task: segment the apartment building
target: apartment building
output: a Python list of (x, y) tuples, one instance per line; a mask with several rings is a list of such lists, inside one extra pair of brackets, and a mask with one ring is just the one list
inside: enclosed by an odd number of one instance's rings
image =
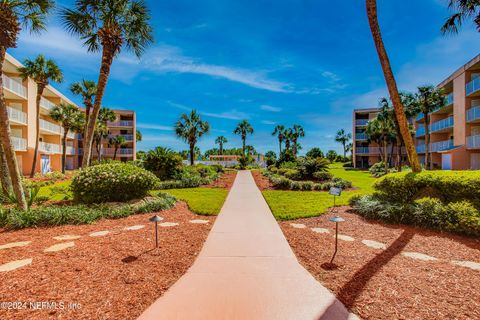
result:
[[(9, 120), (12, 134), (12, 138), (20, 171), (24, 175), (29, 175), (32, 166), (35, 146), (36, 122), (36, 92), (37, 88), (36, 84), (32, 79), (22, 80), (18, 71), (22, 64), (7, 53), (3, 69), (3, 89), (8, 110)], [(45, 89), (40, 104), (40, 123), (39, 154), (37, 158), (36, 171), (44, 173), (51, 171), (61, 171), (61, 164), (63, 128), (49, 116), (50, 110), (56, 105), (62, 102), (77, 105), (49, 84)], [(76, 133), (70, 131), (67, 135), (66, 159), (66, 169), (71, 170), (78, 168), (81, 163), (81, 156), (79, 148), (80, 143)], [(128, 128), (122, 126), (118, 123), (108, 124), (112, 134), (135, 131), (135, 114), (131, 111), (121, 111), (116, 111), (120, 123), (124, 118), (130, 120)], [(129, 151), (120, 151), (131, 154), (126, 158), (135, 159), (135, 141), (129, 141)]]

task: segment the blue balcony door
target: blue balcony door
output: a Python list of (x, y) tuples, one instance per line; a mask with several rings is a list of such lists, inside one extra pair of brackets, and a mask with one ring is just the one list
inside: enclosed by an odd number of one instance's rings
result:
[(443, 155), (442, 153), (442, 170), (451, 170), (452, 166), (452, 156), (453, 155), (444, 153)]
[(42, 155), (41, 158), (41, 170), (42, 174), (45, 174), (51, 171), (50, 164), (50, 157), (47, 155)]

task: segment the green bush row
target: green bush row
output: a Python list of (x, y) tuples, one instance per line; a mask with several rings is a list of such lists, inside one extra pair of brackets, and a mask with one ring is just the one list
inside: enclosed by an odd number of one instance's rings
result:
[(352, 188), (352, 183), (343, 179), (339, 178), (333, 178), (331, 181), (323, 183), (315, 183), (312, 181), (294, 181), (284, 176), (274, 174), (265, 170), (264, 175), (269, 179), (272, 184), (274, 188), (284, 190), (313, 191), (328, 191), (330, 188), (335, 187), (343, 189)]

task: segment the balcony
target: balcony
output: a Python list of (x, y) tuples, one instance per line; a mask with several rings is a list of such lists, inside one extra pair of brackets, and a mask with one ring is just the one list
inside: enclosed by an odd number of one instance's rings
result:
[(425, 134), (425, 127), (423, 124), (419, 126), (416, 130), (416, 137), (424, 136)]
[(10, 121), (19, 124), (27, 124), (27, 114), (17, 109), (9, 107), (7, 107), (8, 116)]
[[(70, 130), (67, 134), (67, 139), (75, 139), (75, 132), (71, 131)], [(64, 128), (62, 127), (61, 126), (60, 133), (63, 137), (64, 132)]]
[(480, 119), (480, 106), (476, 106), (478, 107), (473, 107), (467, 110), (467, 122), (471, 122)]
[(480, 90), (480, 77), (478, 77), (470, 81), (466, 86), (466, 95), (468, 96)]
[(19, 137), (11, 136), (11, 141), (14, 147), (15, 151), (26, 151), (27, 149), (27, 144), (26, 139), (21, 138)]
[(47, 133), (60, 134), (61, 134), (62, 130), (63, 129), (59, 126), (46, 120), (40, 119), (40, 129), (47, 132)]
[(60, 145), (51, 143), (41, 142), (39, 144), (39, 150), (42, 152), (52, 154), (60, 154), (62, 150), (62, 148)]
[(453, 116), (451, 116), (447, 118), (433, 123), (430, 126), (430, 131), (433, 133), (441, 131), (447, 131), (452, 128), (453, 128), (454, 123), (454, 119)]
[(380, 148), (378, 147), (357, 147), (356, 150), (356, 154), (362, 154), (375, 155), (379, 155), (380, 153)]
[(433, 152), (439, 152), (453, 147), (454, 145), (453, 140), (449, 139), (449, 140), (440, 141), (431, 143), (430, 146), (430, 151)]
[(355, 140), (366, 140), (364, 141), (368, 140), (368, 136), (365, 132), (361, 132), (359, 133), (355, 133)]
[(120, 120), (122, 121), (109, 122), (108, 121), (107, 126), (112, 127), (133, 127), (133, 121), (131, 120)]
[(421, 145), (417, 145), (416, 148), (417, 153), (425, 153), (426, 151), (426, 145), (424, 144), (419, 144)]
[(27, 90), (25, 86), (20, 82), (11, 78), (4, 74), (2, 75), (3, 87), (5, 88), (19, 96), (23, 98), (26, 98), (27, 94)]
[[(117, 151), (117, 156), (122, 155), (132, 156), (133, 154), (133, 148), (119, 148)], [(113, 148), (105, 148), (101, 150), (102, 154), (102, 155), (113, 156), (115, 151), (115, 149)]]
[(480, 149), (480, 135), (475, 135), (471, 136), (467, 136), (467, 148), (470, 149)]
[(72, 146), (66, 146), (66, 154), (69, 155), (75, 155), (75, 148)]
[[(446, 107), (453, 105), (454, 98), (453, 93), (451, 93), (446, 96), (446, 104), (442, 107), (437, 107), (434, 109), (433, 109), (431, 113), (434, 113)], [(421, 113), (417, 115), (416, 120), (416, 121), (420, 121), (424, 118), (424, 114), (422, 113)]]
[(134, 140), (134, 135), (132, 134), (111, 134), (107, 137), (110, 138), (108, 139), (113, 138), (117, 136), (123, 136), (127, 142), (135, 141)]
[(42, 108), (48, 111), (51, 111), (56, 104), (48, 100), (43, 97), (41, 97), (40, 104), (41, 108)]

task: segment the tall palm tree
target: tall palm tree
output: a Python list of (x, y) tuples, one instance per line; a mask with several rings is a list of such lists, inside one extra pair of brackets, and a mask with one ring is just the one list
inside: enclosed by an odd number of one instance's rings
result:
[(180, 118), (176, 123), (174, 127), (176, 135), (182, 139), (189, 144), (190, 160), (190, 164), (194, 165), (195, 154), (196, 144), (199, 138), (206, 134), (210, 131), (210, 127), (208, 122), (202, 120), (200, 116), (196, 111), (197, 110), (192, 110), (190, 114), (182, 114)]
[(70, 86), (70, 90), (73, 94), (81, 96), (83, 98), (83, 102), (85, 106), (85, 126), (83, 134), (85, 135), (87, 129), (89, 116), (93, 108), (93, 100), (97, 92), (97, 84), (93, 81), (84, 79), (80, 82), (75, 82)]
[(291, 145), (293, 138), (293, 130), (290, 128), (286, 128), (283, 133), (283, 137), (285, 142), (285, 150), (286, 152), (290, 152)]
[(234, 134), (241, 135), (242, 143), (242, 152), (243, 156), (245, 156), (245, 152), (246, 140), (248, 134), (253, 134), (254, 130), (250, 123), (246, 120), (244, 120), (237, 124), (237, 126), (233, 132)]
[(350, 141), (352, 137), (351, 133), (346, 133), (344, 129), (339, 129), (341, 130), (338, 130), (335, 137), (335, 141), (341, 143), (344, 151), (344, 159), (346, 158), (347, 148), (347, 146)]
[(86, 151), (83, 158), (82, 166), (87, 166), (91, 155), (90, 151), (93, 140), (95, 126), (100, 110), (113, 59), (118, 55), (123, 47), (134, 52), (137, 57), (141, 56), (147, 46), (153, 42), (152, 29), (150, 22), (150, 13), (144, 2), (140, 0), (111, 0), (107, 1), (77, 0), (74, 9), (63, 8), (61, 12), (61, 17), (66, 30), (79, 37), (91, 52), (102, 51), (102, 58), (93, 109), (88, 120), (88, 126), (84, 141)]
[(430, 146), (430, 119), (429, 114), (438, 108), (442, 108), (446, 103), (446, 99), (442, 89), (431, 86), (422, 86), (418, 87), (418, 91), (415, 96), (416, 100), (417, 112), (422, 113), (424, 118), (425, 138), (425, 168), (433, 169), (433, 165), (431, 157)]
[(53, 107), (49, 114), (52, 119), (60, 123), (64, 130), (62, 140), (62, 173), (65, 173), (66, 161), (66, 149), (67, 135), (70, 130), (76, 132), (80, 132), (84, 129), (85, 117), (84, 113), (79, 110), (76, 106), (66, 103), (61, 103)]
[(272, 133), (272, 136), (277, 136), (277, 137), (279, 144), (279, 155), (281, 154), (282, 150), (282, 144), (285, 138), (284, 133), (285, 133), (285, 129), (284, 125), (277, 125)]
[(53, 60), (47, 59), (42, 55), (38, 55), (35, 60), (25, 59), (23, 67), (17, 68), (21, 76), (24, 81), (30, 78), (34, 80), (37, 86), (36, 97), (36, 125), (35, 146), (30, 177), (33, 178), (35, 174), (38, 154), (40, 126), (40, 106), (41, 100), (44, 90), (49, 84), (50, 80), (58, 83), (63, 81), (63, 73)]
[(448, 8), (454, 12), (451, 16), (447, 18), (444, 24), (441, 29), (442, 34), (452, 33), (457, 34), (460, 28), (465, 20), (473, 18), (474, 22), (477, 27), (477, 31), (480, 31), (480, 0), (449, 0)]
[(0, 178), (1, 186), (3, 194), (8, 195), (12, 194), (11, 193), (12, 187), (12, 183), (10, 177), (8, 168), (8, 164), (6, 160), (5, 153), (3, 147), (3, 146), (0, 142)]
[(390, 97), (392, 101), (395, 113), (400, 129), (401, 134), (406, 147), (408, 159), (413, 172), (421, 172), (421, 168), (416, 151), (415, 145), (408, 126), (408, 121), (405, 115), (404, 107), (402, 104), (395, 79), (393, 74), (388, 56), (382, 38), (378, 21), (376, 0), (366, 0), (366, 6), (367, 14), (372, 35), (383, 71)]
[(0, 30), (0, 124), (0, 143), (2, 144), (14, 193), (16, 198), (17, 204), (22, 210), (27, 210), (27, 204), (21, 181), (21, 175), (19, 170), (14, 148), (11, 139), (11, 131), (9, 123), (8, 112), (3, 90), (3, 66), (5, 59), (7, 49), (12, 48), (16, 48), (19, 34), (22, 28), (34, 32), (39, 32), (45, 29), (45, 20), (48, 13), (54, 6), (54, 1), (50, 0), (11, 0), (0, 2), (1, 27)]
[(98, 158), (97, 160), (101, 160), (101, 156), (102, 140), (107, 138), (109, 133), (108, 130), (107, 122), (116, 121), (116, 116), (113, 110), (108, 108), (104, 107), (100, 110), (97, 123), (95, 127), (94, 136), (94, 142), (92, 145), (91, 153), (92, 153), (94, 144), (97, 152)]
[(305, 133), (303, 127), (300, 125), (297, 124), (293, 125), (291, 137), (293, 146), (292, 147), (293, 154), (295, 158), (299, 149), (298, 139), (305, 136)]
[(384, 164), (385, 172), (388, 172), (388, 144), (390, 140), (392, 140), (394, 133), (394, 124), (391, 118), (385, 115), (386, 114), (379, 113), (376, 118), (373, 119), (368, 122), (366, 130), (366, 134), (369, 136), (369, 140), (373, 140), (379, 143), (382, 147), (381, 146), (382, 153), (381, 153)]
[(219, 144), (219, 154), (222, 155), (223, 155), (223, 148), (224, 144), (228, 142), (227, 138), (223, 136), (218, 136), (215, 141), (216, 144)]
[(109, 143), (109, 144), (114, 146), (114, 153), (113, 160), (116, 160), (116, 157), (118, 149), (123, 146), (127, 144), (127, 142), (124, 136), (120, 135), (110, 138)]
[(143, 137), (142, 133), (138, 130), (136, 130), (135, 135), (135, 141), (138, 142), (142, 141)]

